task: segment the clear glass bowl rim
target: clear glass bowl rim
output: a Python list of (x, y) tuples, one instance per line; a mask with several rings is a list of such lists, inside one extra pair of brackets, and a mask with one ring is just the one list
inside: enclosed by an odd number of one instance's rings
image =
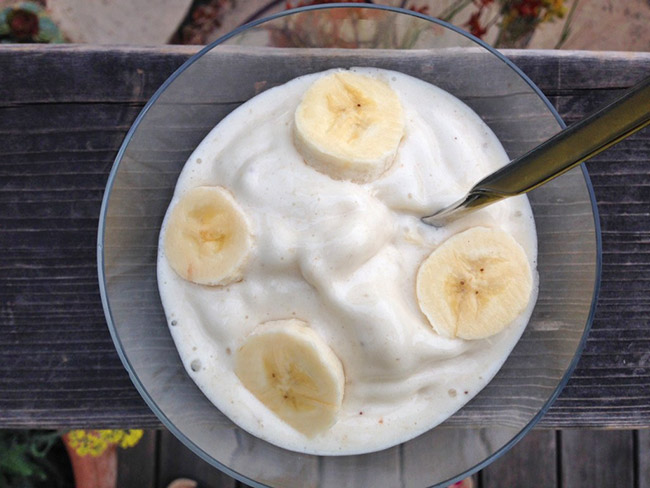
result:
[[(138, 378), (125, 354), (119, 337), (115, 328), (106, 291), (106, 278), (104, 274), (104, 255), (103, 248), (106, 220), (106, 213), (114, 181), (125, 151), (140, 123), (150, 108), (174, 80), (190, 66), (213, 48), (247, 30), (269, 21), (303, 12), (339, 8), (360, 8), (380, 10), (419, 18), (447, 28), (469, 39), (488, 51), (518, 74), (541, 99), (563, 129), (566, 125), (552, 104), (531, 79), (511, 61), (490, 45), (460, 28), (439, 19), (407, 9), (389, 6), (363, 3), (338, 3), (307, 6), (280, 12), (245, 24), (207, 45), (182, 64), (161, 86), (146, 104), (131, 126), (119, 150), (109, 175), (100, 210), (97, 246), (98, 278), (102, 304), (110, 333), (120, 359), (128, 373), (131, 380), (147, 405), (168, 430), (193, 452), (205, 461), (234, 478), (257, 488), (267, 488), (267, 486), (240, 474), (211, 457), (195, 444), (176, 427), (158, 407)], [(579, 360), (587, 339), (594, 317), (600, 287), (602, 266), (602, 240), (598, 208), (592, 184), (586, 166), (581, 164), (581, 168), (590, 199), (594, 224), (596, 244), (596, 265), (593, 294), (588, 317), (574, 357), (557, 387), (539, 411), (528, 424), (523, 427), (518, 434), (487, 458), (453, 478), (434, 486), (443, 487), (459, 481), (484, 468), (503, 455), (525, 436), (546, 413), (565, 387)]]

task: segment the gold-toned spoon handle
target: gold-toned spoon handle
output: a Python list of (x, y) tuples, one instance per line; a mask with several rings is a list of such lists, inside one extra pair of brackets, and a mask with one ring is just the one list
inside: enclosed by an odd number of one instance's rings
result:
[(464, 198), (430, 216), (422, 218), (423, 222), (436, 226), (440, 226), (467, 213), (494, 203), (504, 198), (523, 194), (536, 188), (605, 150), (646, 126), (650, 123), (650, 76), (612, 103), (586, 118), (574, 124), (482, 180), (475, 185)]

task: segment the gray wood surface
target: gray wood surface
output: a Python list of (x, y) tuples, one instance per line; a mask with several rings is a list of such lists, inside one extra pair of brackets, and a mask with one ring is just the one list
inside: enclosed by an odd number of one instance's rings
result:
[(157, 471), (158, 467), (157, 462), (157, 447), (158, 431), (152, 430), (146, 430), (141, 440), (134, 447), (126, 449), (118, 449), (118, 471), (117, 486), (121, 488), (156, 488)]
[[(475, 488), (563, 488), (583, 487), (650, 488), (650, 430), (628, 431), (555, 431), (535, 429), (501, 458), (473, 477)], [(143, 488), (154, 486), (165, 488), (166, 482), (181, 474), (192, 479), (209, 477), (213, 472), (183, 445), (168, 438), (170, 432), (146, 431), (143, 440), (135, 448), (119, 452), (118, 487), (123, 488)], [(394, 486), (424, 486), (417, 477), (418, 467), (424, 465), (435, 470), (435, 460), (431, 459), (426, 445), (420, 445), (408, 452), (404, 452), (398, 467), (393, 460), (387, 464), (386, 471)], [(468, 436), (453, 440), (447, 445), (461, 456), (467, 456), (468, 452), (481, 448), (481, 444)], [(248, 486), (221, 475), (218, 479), (210, 478), (207, 487), (244, 487)], [(164, 467), (158, 460), (155, 448), (165, 442), (165, 458), (160, 460), (173, 459), (173, 468)], [(318, 486), (318, 472), (313, 478), (305, 479), (304, 486)], [(155, 463), (157, 467), (157, 479), (161, 482), (154, 484), (149, 472)], [(137, 473), (144, 470), (148, 474), (142, 475)]]
[(635, 466), (633, 431), (628, 431), (563, 430), (561, 434), (561, 486), (575, 488), (635, 488)]
[[(373, 454), (373, 458), (379, 458), (379, 462), (373, 465), (375, 469), (369, 470), (363, 460), (364, 456), (345, 456), (341, 464), (336, 458), (326, 457), (321, 461), (321, 475), (318, 480), (318, 486), (339, 486), (343, 483), (347, 486), (401, 486), (400, 450), (399, 446)], [(336, 469), (332, 469), (335, 465)]]
[[(160, 425), (130, 382), (108, 334), (97, 288), (96, 234), (100, 204), (107, 177), (118, 148), (137, 113), (159, 85), (192, 53), (194, 48), (116, 49), (70, 46), (45, 47), (0, 46), (0, 323), (0, 427), (120, 426), (131, 427)], [(583, 357), (563, 393), (541, 422), (543, 426), (621, 427), (650, 426), (650, 294), (650, 133), (647, 129), (588, 163), (599, 206), (603, 231), (603, 280), (596, 318)], [(650, 54), (509, 52), (510, 57), (538, 84), (568, 122), (574, 122), (650, 72)]]
[(158, 488), (165, 488), (174, 480), (180, 478), (187, 478), (196, 481), (201, 488), (234, 488), (236, 484), (235, 480), (204, 461), (187, 448), (167, 430), (160, 431)]
[(558, 484), (557, 469), (556, 432), (549, 430), (532, 430), (524, 438), (502, 457), (480, 472), (481, 488), (523, 487), (532, 488), (556, 488)]
[[(422, 436), (402, 446), (401, 475), (403, 482), (402, 486), (430, 486), (430, 472), (437, 473), (436, 479), (443, 480), (451, 479), (458, 474), (454, 466), (450, 466), (446, 459), (440, 459), (434, 455), (440, 445), (445, 446), (446, 452), (453, 452), (455, 459), (465, 466), (474, 466), (483, 460), (490, 454), (491, 450), (485, 436), (472, 430), (439, 429), (436, 437), (430, 437)], [(471, 477), (477, 488), (479, 478), (477, 474)], [(427, 469), (422, 469), (425, 465)]]
[(638, 488), (650, 488), (650, 429), (644, 429), (636, 432), (636, 437), (637, 443), (636, 447), (637, 455), (638, 477)]

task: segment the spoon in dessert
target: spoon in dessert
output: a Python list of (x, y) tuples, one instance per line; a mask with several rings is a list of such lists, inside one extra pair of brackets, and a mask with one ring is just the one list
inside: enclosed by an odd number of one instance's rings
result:
[(468, 213), (506, 198), (526, 193), (544, 184), (603, 151), (650, 124), (650, 76), (616, 100), (593, 114), (565, 129), (523, 155), (513, 160), (505, 166), (484, 178), (472, 187), (465, 197), (427, 217), (421, 218), (424, 223), (439, 227)]

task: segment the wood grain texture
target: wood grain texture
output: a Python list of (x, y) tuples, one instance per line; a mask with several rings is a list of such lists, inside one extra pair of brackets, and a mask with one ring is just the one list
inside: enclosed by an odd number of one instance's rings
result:
[[(106, 326), (97, 288), (96, 235), (100, 203), (110, 168), (128, 128), (152, 93), (196, 49), (168, 47), (152, 49), (121, 48), (4, 46), (0, 50), (0, 427), (41, 426), (132, 427), (160, 425), (134, 388), (118, 358)], [(603, 279), (596, 317), (583, 356), (567, 387), (539, 425), (550, 427), (629, 427), (650, 425), (650, 210), (650, 132), (646, 129), (588, 163), (598, 202), (603, 233)], [(509, 56), (539, 85), (569, 124), (619, 94), (650, 71), (650, 55), (637, 54), (512, 51)]]
[(399, 446), (372, 454), (372, 459), (368, 456), (347, 456), (342, 458), (328, 457), (323, 458), (321, 462), (321, 475), (318, 480), (318, 486), (333, 487), (344, 485), (349, 486), (401, 486), (400, 451)]
[(200, 458), (187, 448), (167, 430), (161, 430), (160, 436), (158, 488), (165, 488), (174, 480), (180, 478), (187, 478), (196, 481), (201, 488), (234, 488), (236, 484), (235, 480), (215, 468)]
[(625, 431), (564, 430), (561, 434), (561, 486), (575, 488), (635, 488), (633, 431)]
[[(563, 442), (560, 431), (533, 430), (506, 454), (476, 475), (472, 477), (475, 487), (488, 488), (514, 487), (541, 488), (571, 487), (604, 486), (650, 488), (650, 430), (603, 432), (593, 432), (583, 435), (583, 431), (567, 431)], [(393, 481), (395, 486), (425, 486), (420, 478), (424, 465), (430, 470), (437, 468), (425, 445), (418, 445), (402, 452), (403, 458), (398, 468), (393, 460), (385, 465), (389, 479)], [(470, 451), (485, 449), (485, 444), (470, 436), (458, 437), (446, 445), (462, 456), (467, 456)], [(198, 459), (181, 452), (181, 458), (174, 461), (177, 471), (194, 478), (202, 469), (194, 471)], [(129, 472), (136, 473), (140, 466), (138, 456), (120, 458), (120, 480), (136, 479), (122, 474), (123, 465)], [(176, 453), (186, 449), (179, 443), (166, 448)], [(128, 488), (132, 486), (150, 486), (118, 482), (118, 486)], [(305, 482), (304, 486), (318, 486), (318, 479)], [(392, 470), (399, 469), (402, 473), (400, 481)], [(638, 436), (635, 447), (629, 442), (633, 436)], [(235, 486), (244, 488), (249, 486), (238, 481)], [(614, 476), (622, 476), (619, 482)], [(608, 471), (603, 477), (601, 471)], [(150, 431), (146, 435), (156, 434)], [(597, 443), (600, 447), (592, 448)], [(603, 466), (596, 466), (603, 461)], [(637, 471), (634, 475), (635, 464)]]
[[(446, 482), (458, 475), (459, 466), (463, 469), (476, 465), (486, 458), (493, 450), (490, 435), (483, 431), (464, 429), (438, 429), (437, 435), (433, 437), (421, 436), (402, 446), (400, 467), (401, 473), (402, 486), (409, 487), (430, 486), (435, 483)], [(445, 451), (454, 453), (453, 462), (434, 454), (438, 452), (439, 446), (444, 446)], [(474, 486), (478, 487), (479, 476), (475, 474), (472, 478)]]
[(557, 488), (557, 467), (556, 432), (549, 430), (532, 430), (522, 440), (503, 456), (480, 472), (481, 488), (523, 487)]
[(157, 444), (158, 432), (154, 430), (145, 430), (142, 438), (134, 447), (126, 449), (118, 449), (118, 463), (117, 486), (121, 488), (156, 488), (157, 471), (158, 467), (157, 462)]
[(637, 442), (636, 449), (638, 476), (638, 488), (650, 488), (650, 429), (642, 429), (635, 433)]

